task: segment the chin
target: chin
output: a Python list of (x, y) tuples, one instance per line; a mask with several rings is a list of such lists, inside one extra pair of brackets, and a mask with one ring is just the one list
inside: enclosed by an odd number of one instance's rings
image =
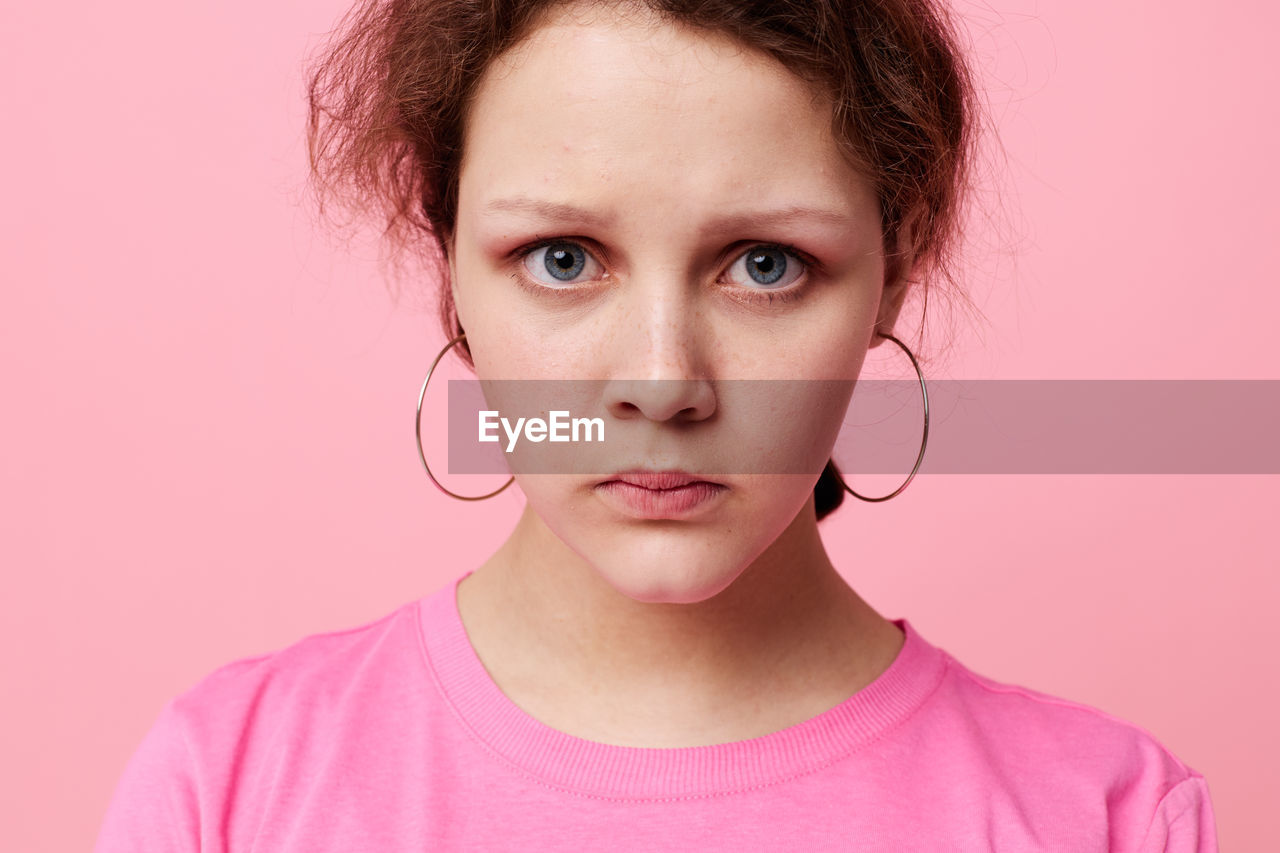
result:
[[(593, 497), (585, 506), (566, 493), (526, 492), (533, 508), (555, 536), (619, 594), (642, 603), (693, 604), (711, 599), (732, 585), (788, 526), (811, 492), (812, 485), (804, 481), (794, 495), (776, 490), (764, 500), (732, 502), (696, 520), (636, 520), (602, 508)], [(760, 486), (747, 492), (764, 491)]]
[(622, 576), (612, 572), (596, 569), (611, 586), (626, 597), (646, 605), (693, 605), (715, 597), (730, 585), (740, 573), (732, 574), (718, 584), (688, 583), (682, 579), (656, 578), (651, 574), (647, 576), (635, 576), (639, 573)]
[(641, 603), (692, 604), (713, 598), (729, 586), (742, 574), (746, 566), (718, 566), (702, 564), (693, 572), (674, 560), (658, 564), (615, 558), (592, 562), (592, 566), (605, 581), (622, 595)]

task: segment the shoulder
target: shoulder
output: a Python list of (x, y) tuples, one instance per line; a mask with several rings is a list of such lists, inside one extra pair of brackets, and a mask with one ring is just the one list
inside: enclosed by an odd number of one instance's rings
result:
[(312, 634), (274, 651), (234, 660), (214, 669), (164, 705), (122, 772), (100, 830), (95, 853), (199, 850), (223, 843), (225, 834), (250, 839), (273, 795), (289, 796), (289, 789), (275, 792), (276, 782), (288, 766), (310, 766), (326, 760), (328, 747), (362, 725), (369, 709), (396, 708), (402, 694), (422, 682), (412, 677), (418, 654), (417, 601), (355, 627)]
[(937, 697), (945, 710), (941, 717), (991, 775), (1011, 790), (1040, 799), (1075, 804), (1081, 814), (1094, 811), (1110, 825), (1112, 849), (1166, 850), (1165, 842), (1175, 837), (1193, 840), (1203, 846), (1169, 849), (1216, 849), (1215, 831), (1207, 783), (1201, 774), (1181, 759), (1150, 731), (1135, 722), (1090, 705), (1017, 684), (1003, 682), (974, 671), (943, 650), (948, 667)]
[(418, 663), (417, 601), (399, 606), (391, 612), (356, 626), (310, 634), (271, 652), (239, 658), (219, 666), (170, 701), (171, 714), (191, 729), (191, 736), (216, 735), (222, 730), (241, 728), (250, 716), (260, 725), (288, 717), (317, 717), (352, 701), (361, 690), (392, 679)]
[[(380, 740), (404, 725), (404, 715), (424, 715), (432, 710), (434, 695), (425, 676), (417, 600), (355, 627), (313, 633), (268, 653), (237, 659), (217, 667), (169, 702), (167, 727), (182, 741), (194, 775), (207, 783), (201, 797), (201, 813), (228, 814), (233, 809), (243, 818), (276, 795), (288, 796), (276, 788), (280, 779), (344, 763), (352, 750), (384, 748)], [(256, 803), (245, 804), (246, 791)]]
[(1018, 684), (1003, 682), (975, 671), (945, 652), (949, 665), (948, 688), (951, 700), (970, 714), (975, 725), (995, 733), (1017, 747), (1026, 755), (1069, 759), (1072, 764), (1114, 770), (1122, 784), (1128, 776), (1124, 771), (1141, 769), (1166, 779), (1170, 787), (1196, 773), (1149, 731), (1136, 723), (1092, 706)]

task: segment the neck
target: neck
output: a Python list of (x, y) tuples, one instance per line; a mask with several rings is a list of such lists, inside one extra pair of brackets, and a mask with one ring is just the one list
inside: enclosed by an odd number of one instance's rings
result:
[[(864, 686), (893, 660), (901, 633), (866, 604), (838, 575), (824, 549), (810, 502), (784, 532), (723, 591), (703, 601), (683, 604), (638, 602), (618, 592), (552, 532), (528, 506), (505, 545), (458, 586), (459, 611), (478, 655), (505, 693), (531, 713), (563, 731), (575, 727), (590, 739), (619, 741), (716, 742), (768, 733), (826, 710)], [(658, 713), (666, 730), (633, 734)], [(707, 731), (711, 724), (729, 727), (732, 733)]]

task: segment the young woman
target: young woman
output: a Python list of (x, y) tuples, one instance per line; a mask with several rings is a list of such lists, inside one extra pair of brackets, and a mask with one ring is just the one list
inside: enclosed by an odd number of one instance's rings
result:
[[(320, 186), (387, 213), (388, 236), (403, 250), (438, 248), (449, 352), (468, 358), (480, 379), (593, 380), (606, 429), (643, 453), (614, 456), (618, 468), (584, 474), (516, 474), (528, 502), (517, 526), (483, 565), (377, 621), (226, 665), (168, 704), (126, 770), (99, 838), (98, 851), (321, 851), (602, 849), (1204, 851), (1217, 849), (1206, 780), (1139, 728), (1089, 707), (982, 677), (924, 638), (905, 619), (887, 620), (845, 583), (824, 549), (817, 522), (840, 504), (847, 488), (828, 458), (868, 348), (886, 343), (920, 363), (892, 331), (908, 290), (947, 280), (973, 145), (975, 93), (945, 13), (921, 0), (728, 0), (554, 3), (531, 0), (397, 0), (360, 6), (312, 78), (312, 162)], [(761, 471), (746, 448), (802, 459), (817, 446), (816, 468)], [(769, 411), (732, 381), (769, 380), (792, 395)]]

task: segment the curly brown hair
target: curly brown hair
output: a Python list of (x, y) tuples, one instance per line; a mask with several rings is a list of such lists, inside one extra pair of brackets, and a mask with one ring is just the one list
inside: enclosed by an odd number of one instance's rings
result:
[[(907, 275), (918, 272), (926, 308), (932, 281), (954, 282), (962, 209), (970, 185), (978, 113), (976, 89), (948, 10), (930, 0), (584, 0), (646, 8), (672, 23), (722, 33), (772, 56), (805, 81), (828, 92), (833, 98), (832, 132), (850, 164), (871, 180), (880, 202), (886, 283), (916, 281)], [(464, 122), (476, 85), (491, 62), (535, 30), (543, 15), (566, 0), (359, 0), (339, 24), (307, 76), (310, 179), (322, 217), (334, 199), (358, 217), (371, 214), (380, 222), (391, 265), (398, 274), (410, 260), (427, 262), (441, 286), (436, 296), (440, 319), (450, 339), (461, 333), (448, 282), (447, 250), (456, 222)], [(813, 490), (819, 520), (839, 506), (845, 493), (831, 462)]]

